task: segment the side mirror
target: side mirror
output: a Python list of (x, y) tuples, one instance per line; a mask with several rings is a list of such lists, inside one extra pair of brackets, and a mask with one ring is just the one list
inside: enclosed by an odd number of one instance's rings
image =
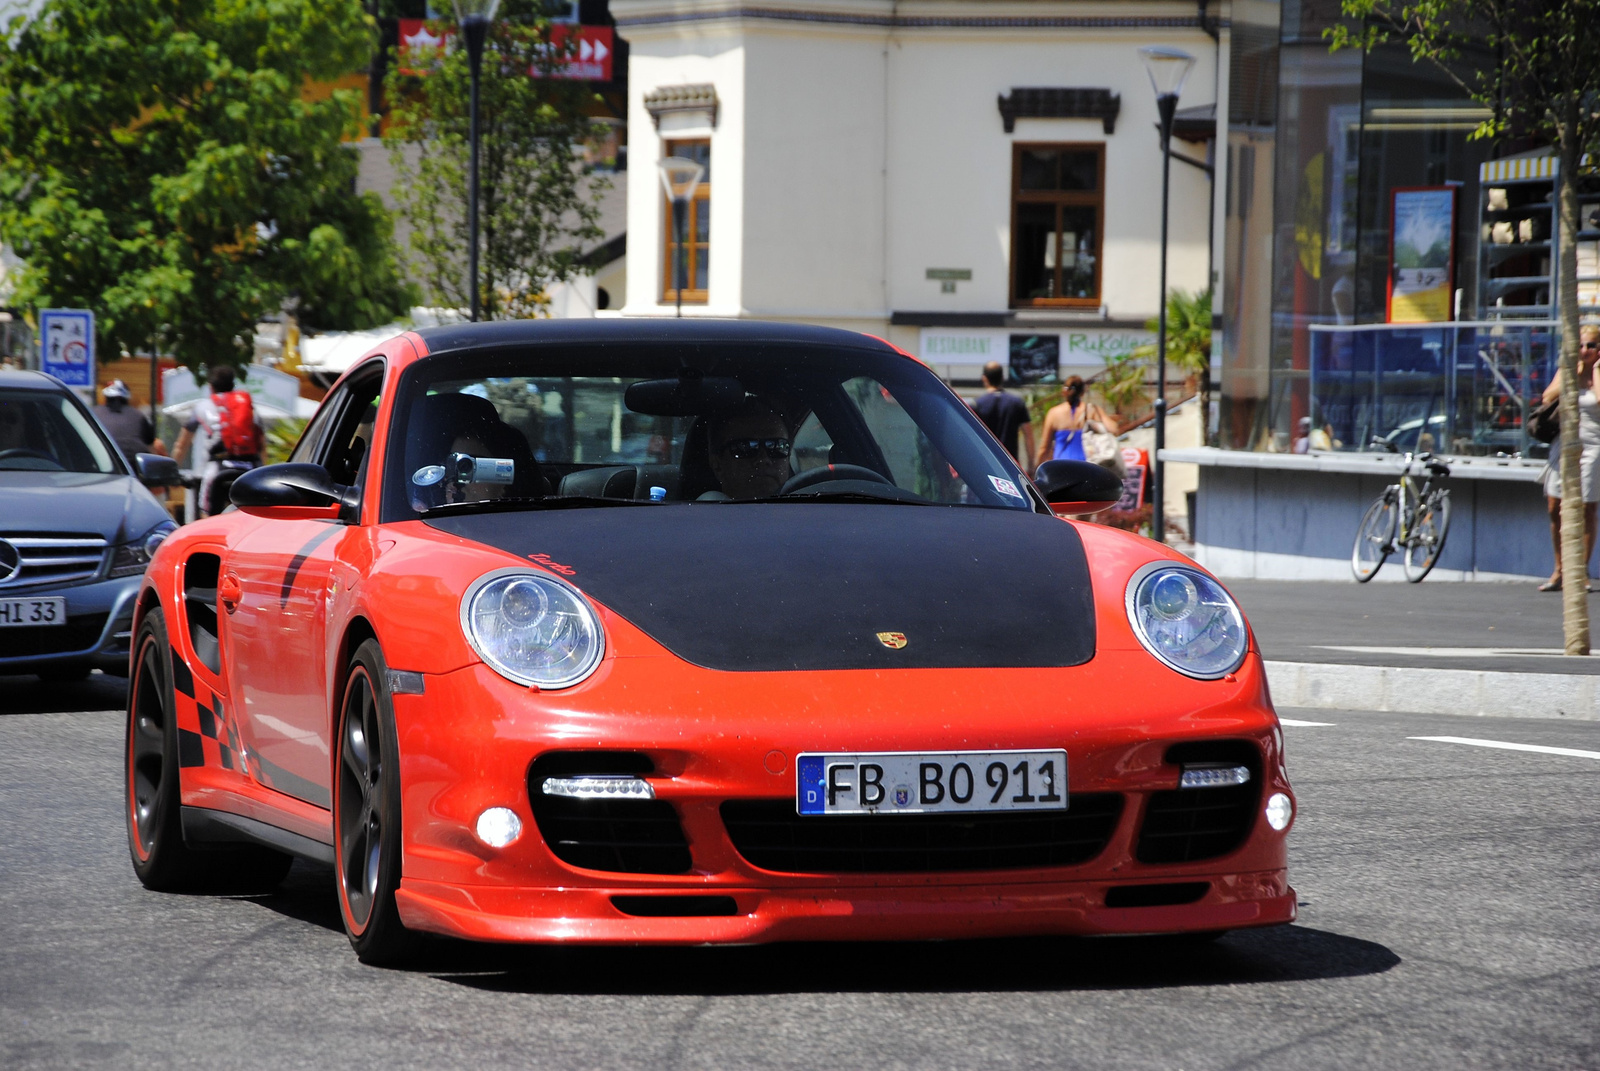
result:
[(306, 463), (282, 463), (252, 469), (240, 475), (230, 487), (230, 501), (244, 512), (254, 516), (282, 519), (317, 519), (340, 520), (344, 509), (344, 488), (336, 485), (324, 466)]
[(176, 460), (170, 457), (147, 453), (138, 453), (134, 459), (135, 474), (141, 483), (148, 487), (179, 486), (183, 480), (181, 471)]
[(1041, 464), (1035, 476), (1035, 483), (1057, 516), (1084, 516), (1104, 511), (1116, 505), (1123, 493), (1122, 482), (1115, 473), (1099, 465), (1084, 461), (1066, 460), (1052, 460)]

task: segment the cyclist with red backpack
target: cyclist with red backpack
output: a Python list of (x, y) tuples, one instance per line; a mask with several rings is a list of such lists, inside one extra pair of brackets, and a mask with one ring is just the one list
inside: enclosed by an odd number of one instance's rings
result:
[(197, 402), (177, 441), (174, 454), (181, 464), (189, 459), (187, 453), (193, 443), (196, 455), (205, 458), (203, 478), (199, 494), (200, 514), (207, 517), (221, 512), (228, 506), (228, 489), (239, 474), (259, 465), (263, 433), (249, 392), (235, 389), (235, 375), (232, 368), (224, 366), (213, 370), (209, 376), (210, 396)]

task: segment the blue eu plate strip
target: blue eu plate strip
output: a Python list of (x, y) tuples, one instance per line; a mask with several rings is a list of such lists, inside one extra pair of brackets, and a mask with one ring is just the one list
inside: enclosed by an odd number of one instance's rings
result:
[(825, 809), (825, 767), (824, 758), (819, 755), (809, 755), (800, 757), (797, 763), (797, 793), (798, 813), (802, 815), (822, 815)]

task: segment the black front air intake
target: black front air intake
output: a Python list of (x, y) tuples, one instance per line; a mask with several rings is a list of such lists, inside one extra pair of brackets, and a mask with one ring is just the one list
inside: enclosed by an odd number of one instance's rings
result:
[(1236, 765), (1250, 768), (1250, 780), (1244, 784), (1154, 792), (1148, 800), (1136, 848), (1136, 857), (1141, 863), (1162, 864), (1190, 862), (1214, 858), (1231, 853), (1243, 843), (1254, 824), (1262, 789), (1262, 756), (1256, 745), (1246, 740), (1188, 742), (1170, 747), (1165, 755), (1165, 763), (1181, 768), (1186, 765)]
[(734, 848), (752, 865), (770, 871), (793, 873), (840, 873), (939, 872), (1069, 866), (1087, 862), (1102, 853), (1124, 805), (1120, 793), (1071, 795), (1067, 811), (962, 814), (798, 816), (793, 799), (727, 801), (720, 810)]
[(654, 769), (649, 757), (638, 753), (572, 751), (547, 753), (534, 762), (529, 775), (530, 806), (541, 835), (557, 858), (576, 867), (618, 873), (675, 874), (689, 871), (691, 858), (679, 818), (671, 803), (652, 799), (583, 799), (546, 795), (542, 790), (546, 778), (607, 774), (647, 775)]

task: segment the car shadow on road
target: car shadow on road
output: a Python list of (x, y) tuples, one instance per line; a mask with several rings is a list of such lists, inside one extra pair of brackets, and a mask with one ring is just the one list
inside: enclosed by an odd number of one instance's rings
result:
[(780, 944), (727, 948), (487, 948), (449, 941), (433, 950), (434, 960), (416, 965), (441, 980), (488, 991), (557, 994), (663, 995), (746, 995), (809, 992), (929, 992), (1115, 990), (1301, 981), (1383, 973), (1402, 962), (1396, 954), (1378, 943), (1295, 925), (1236, 932), (1208, 944), (1179, 938), (1091, 938), (1045, 937), (937, 942)]
[[(407, 972), (428, 974), (444, 982), (492, 992), (582, 995), (761, 995), (808, 992), (927, 992), (1117, 990), (1304, 981), (1380, 974), (1400, 964), (1400, 957), (1380, 943), (1298, 925), (1234, 931), (1211, 943), (1180, 937), (1040, 937), (932, 942), (818, 942), (729, 947), (653, 948), (492, 945), (431, 937)], [(329, 869), (298, 862), (276, 891), (248, 898), (277, 913), (343, 936), (343, 928)]]
[(0, 676), (0, 715), (80, 712), (85, 711), (126, 710), (127, 678), (96, 672), (81, 681), (46, 681), (31, 675), (14, 675)]

